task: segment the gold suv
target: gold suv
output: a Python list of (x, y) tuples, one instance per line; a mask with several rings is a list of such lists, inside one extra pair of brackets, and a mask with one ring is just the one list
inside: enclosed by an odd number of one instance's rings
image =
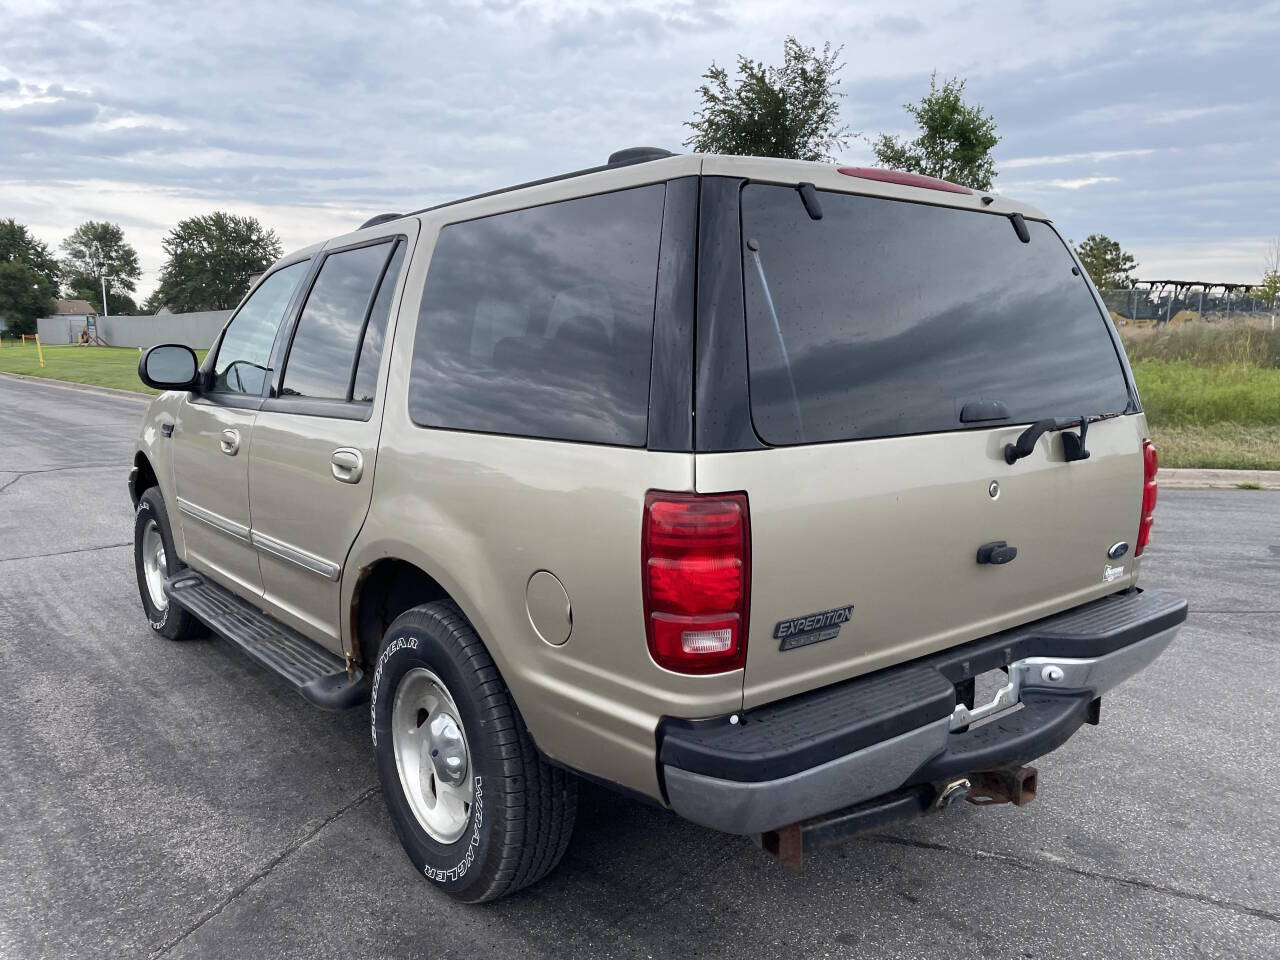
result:
[(649, 799), (707, 827), (749, 836), (793, 866), (817, 843), (968, 800), (1027, 802), (1035, 793), (1033, 761), (1100, 717), (1101, 694), (1157, 657), (1186, 618), (1185, 600), (1135, 586), (1156, 503), (1156, 456), (1121, 344), (1090, 280), (1044, 214), (1004, 198), (921, 176), (808, 162), (666, 153), (638, 147), (594, 168), (368, 223), (280, 261), (251, 288), (201, 365), (186, 346), (155, 346), (139, 360), (142, 380), (164, 390), (145, 414), (131, 478), (140, 597), (153, 630), (175, 641), (210, 627), (327, 709), (369, 704), (372, 743), (389, 814), (415, 867), (449, 895), (487, 901), (536, 881), (558, 863), (571, 836), (579, 777)]

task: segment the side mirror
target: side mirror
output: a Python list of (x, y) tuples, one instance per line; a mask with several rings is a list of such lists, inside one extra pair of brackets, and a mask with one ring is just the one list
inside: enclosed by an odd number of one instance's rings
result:
[(161, 344), (148, 349), (139, 360), (138, 375), (145, 385), (162, 390), (190, 390), (196, 387), (198, 380), (198, 363), (194, 351), (185, 345), (175, 344)]

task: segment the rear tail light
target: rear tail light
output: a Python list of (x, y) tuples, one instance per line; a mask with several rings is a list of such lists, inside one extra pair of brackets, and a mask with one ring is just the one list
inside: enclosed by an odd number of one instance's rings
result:
[(642, 538), (642, 575), (648, 646), (654, 661), (666, 669), (685, 674), (706, 674), (741, 669), (745, 664), (750, 572), (748, 503), (744, 493), (705, 495), (650, 491), (646, 496)]
[(1149, 541), (1158, 494), (1157, 483), (1158, 459), (1155, 447), (1149, 440), (1143, 440), (1143, 451), (1144, 481), (1139, 530), (1134, 553), (1135, 557), (1142, 555)]

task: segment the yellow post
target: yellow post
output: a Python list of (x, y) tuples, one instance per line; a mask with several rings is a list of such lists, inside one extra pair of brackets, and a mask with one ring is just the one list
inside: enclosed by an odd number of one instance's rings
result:
[(45, 368), (45, 362), (43, 358), (42, 350), (38, 334), (36, 334), (35, 339), (40, 367)]

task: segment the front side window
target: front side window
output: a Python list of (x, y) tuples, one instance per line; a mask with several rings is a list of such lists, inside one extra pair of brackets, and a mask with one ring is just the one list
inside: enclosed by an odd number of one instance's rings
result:
[(330, 254), (324, 260), (301, 313), (285, 365), (280, 396), (347, 400), (358, 349), (377, 286), (394, 243), (389, 241)]
[(659, 184), (535, 207), (443, 227), (437, 241), (425, 283), (414, 346), (409, 398), (410, 415), (418, 425), (533, 437), (640, 446), (646, 437), (656, 278), (665, 188)]
[(746, 298), (751, 415), (758, 435), (769, 444), (794, 444), (937, 432), (992, 424), (961, 420), (967, 404), (994, 400), (1008, 415), (996, 422), (1019, 423), (1045, 418), (1123, 413), (1130, 397), (1121, 363), (1104, 318), (1059, 236), (1045, 223), (1027, 221), (1030, 243), (1022, 243), (1008, 217), (953, 208), (822, 191), (822, 220), (811, 220), (795, 189), (753, 183), (742, 192), (742, 251)]
[(264, 279), (236, 314), (224, 333), (215, 359), (212, 392), (236, 394), (260, 395), (266, 379), (271, 350), (285, 311), (297, 285), (306, 273), (307, 261), (301, 261), (278, 270)]

